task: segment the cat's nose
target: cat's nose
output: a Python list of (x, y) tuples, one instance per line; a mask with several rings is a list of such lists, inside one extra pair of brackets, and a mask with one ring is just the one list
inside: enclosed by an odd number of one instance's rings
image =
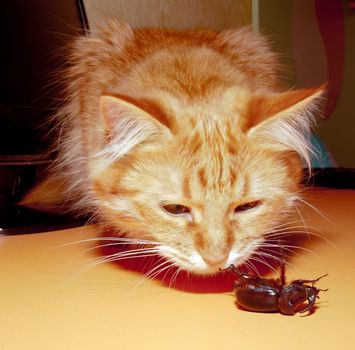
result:
[(222, 253), (220, 254), (203, 254), (202, 257), (206, 264), (211, 267), (223, 267), (225, 264), (228, 258), (229, 253)]

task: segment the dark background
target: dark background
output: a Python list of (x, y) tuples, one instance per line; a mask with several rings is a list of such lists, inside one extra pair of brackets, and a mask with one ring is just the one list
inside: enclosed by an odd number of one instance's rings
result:
[(67, 47), (77, 35), (83, 33), (85, 20), (81, 12), (81, 1), (71, 0), (1, 0), (0, 5), (1, 18), (0, 23), (1, 47), (0, 66), (0, 230), (10, 232), (13, 227), (18, 233), (21, 226), (26, 231), (39, 230), (39, 226), (47, 229), (57, 224), (72, 222), (73, 218), (61, 216), (57, 217), (38, 213), (15, 205), (51, 162), (54, 156), (48, 151), (56, 136), (53, 130), (53, 125), (48, 121), (55, 111), (62, 98), (63, 85), (61, 73), (65, 67), (65, 58)]

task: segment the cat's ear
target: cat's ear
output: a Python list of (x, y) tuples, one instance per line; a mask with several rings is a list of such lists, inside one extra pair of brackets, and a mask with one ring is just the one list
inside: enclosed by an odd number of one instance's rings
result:
[(261, 143), (270, 148), (281, 151), (285, 151), (289, 150), (296, 151), (309, 167), (310, 165), (310, 154), (312, 154), (312, 148), (310, 144), (310, 135), (311, 129), (314, 123), (314, 115), (322, 100), (324, 86), (314, 88), (310, 88), (291, 91), (270, 95), (263, 95), (255, 96), (251, 99), (248, 110), (248, 118), (247, 135), (256, 142)]
[(170, 129), (155, 117), (134, 103), (129, 102), (120, 98), (105, 95), (100, 97), (100, 114), (104, 122), (106, 137), (105, 151), (117, 160), (131, 151), (135, 147), (140, 144), (151, 145), (158, 144), (171, 136)]

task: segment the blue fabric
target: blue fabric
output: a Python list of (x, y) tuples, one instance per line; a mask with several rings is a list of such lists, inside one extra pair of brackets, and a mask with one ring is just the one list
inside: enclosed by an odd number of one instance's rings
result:
[(312, 168), (320, 168), (335, 167), (335, 163), (331, 155), (323, 141), (316, 135), (313, 134), (311, 140), (313, 146), (315, 150), (315, 153), (311, 160)]

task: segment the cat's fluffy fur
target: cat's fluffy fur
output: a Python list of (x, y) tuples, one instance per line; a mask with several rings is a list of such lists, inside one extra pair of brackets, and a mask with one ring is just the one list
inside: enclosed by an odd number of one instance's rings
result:
[[(67, 99), (58, 114), (58, 126), (61, 130), (59, 145), (59, 156), (51, 176), (25, 198), (24, 202), (49, 207), (60, 203), (82, 212), (94, 213), (99, 225), (110, 228), (113, 233), (150, 241), (159, 253), (172, 263), (192, 272), (201, 273), (213, 272), (232, 263), (237, 265), (245, 261), (262, 241), (264, 235), (280, 225), (296, 204), (302, 172), (302, 162), (310, 164), (309, 132), (313, 121), (312, 112), (322, 94), (321, 88), (281, 92), (278, 82), (276, 58), (261, 35), (245, 28), (217, 33), (203, 30), (180, 32), (156, 29), (143, 29), (133, 30), (128, 25), (113, 23), (75, 42), (70, 57), (71, 65), (65, 76), (68, 82)], [(165, 209), (174, 204), (182, 205), (186, 210), (177, 216)]]

